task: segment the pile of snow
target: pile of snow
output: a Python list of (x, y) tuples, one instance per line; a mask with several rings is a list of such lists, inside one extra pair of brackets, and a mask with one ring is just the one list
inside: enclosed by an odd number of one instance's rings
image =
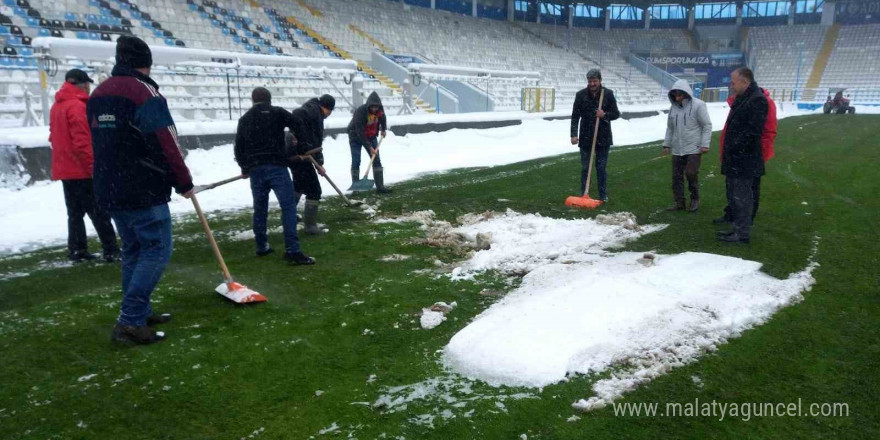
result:
[(496, 270), (508, 275), (524, 275), (543, 265), (556, 263), (571, 264), (594, 260), (603, 248), (617, 246), (642, 235), (663, 229), (665, 225), (638, 226), (633, 215), (629, 213), (620, 213), (598, 216), (594, 219), (561, 220), (544, 217), (539, 214), (521, 214), (509, 209), (505, 214), (472, 223), (453, 229), (452, 233), (462, 234), (467, 240), (475, 241), (481, 236), (488, 237), (490, 248), (477, 252), (468, 260), (452, 271), (452, 278), (456, 280), (472, 278), (475, 274), (488, 270)]
[[(454, 336), (444, 350), (443, 361), (452, 371), (495, 385), (541, 387), (565, 380), (571, 374), (600, 373), (614, 367), (613, 377), (594, 384), (595, 396), (575, 403), (576, 408), (587, 410), (603, 406), (634, 387), (672, 369), (692, 361), (745, 330), (765, 322), (777, 310), (802, 299), (801, 294), (812, 286), (815, 263), (781, 281), (760, 272), (761, 263), (711, 254), (652, 255), (651, 264), (644, 264), (644, 253), (624, 252), (616, 254), (597, 252), (600, 247), (638, 233), (622, 227), (609, 233), (607, 224), (582, 220), (556, 220), (508, 212), (505, 216), (463, 228), (469, 231), (493, 230), (492, 250), (479, 252), (462, 265), (460, 273), (489, 269), (527, 272), (519, 287), (478, 316), (474, 321)], [(659, 230), (659, 226), (646, 226), (641, 231)]]

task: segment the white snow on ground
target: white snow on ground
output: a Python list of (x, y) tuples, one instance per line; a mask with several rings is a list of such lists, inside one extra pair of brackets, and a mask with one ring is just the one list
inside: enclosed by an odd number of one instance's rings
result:
[(626, 228), (631, 216), (617, 215), (619, 223), (614, 221), (603, 223), (603, 219), (615, 219), (611, 216), (601, 216), (596, 219), (568, 220), (558, 220), (535, 214), (519, 214), (509, 209), (505, 214), (488, 221), (483, 221), (454, 229), (471, 240), (476, 240), (477, 234), (484, 233), (490, 237), (491, 248), (477, 253), (452, 272), (452, 279), (470, 278), (476, 273), (488, 270), (496, 270), (508, 274), (525, 274), (543, 265), (562, 262), (567, 264), (594, 260), (604, 247), (614, 246), (648, 233), (663, 229), (664, 225), (654, 225), (636, 228)]
[[(810, 263), (805, 269), (782, 280), (760, 273), (761, 263), (711, 254), (695, 253), (655, 257), (653, 265), (639, 262), (642, 252), (601, 253), (597, 247), (607, 245), (608, 225), (582, 220), (558, 220), (509, 212), (503, 216), (459, 228), (459, 232), (494, 231), (491, 250), (478, 252), (462, 266), (468, 270), (496, 269), (528, 272), (519, 287), (474, 319), (472, 323), (455, 335), (444, 350), (443, 361), (454, 372), (495, 385), (541, 387), (565, 380), (568, 375), (613, 371), (612, 377), (594, 383), (594, 396), (573, 405), (583, 411), (603, 406), (632, 388), (672, 369), (697, 359), (701, 354), (767, 320), (776, 310), (802, 299), (801, 294), (815, 283), (810, 273), (818, 264)], [(658, 230), (657, 226), (642, 227), (643, 232)]]
[[(397, 137), (391, 131), (381, 148), (386, 181), (393, 184), (422, 174), (464, 167), (495, 166), (578, 151), (569, 141), (569, 120), (525, 119), (522, 125), (490, 129), (457, 129), (439, 133), (417, 134)], [(40, 182), (21, 190), (0, 188), (0, 204), (15, 208), (0, 210), (0, 255), (21, 252), (65, 243), (67, 234), (66, 211), (60, 182)], [(206, 184), (237, 175), (241, 171), (234, 162), (231, 144), (211, 149), (190, 151), (186, 159), (196, 184)], [(618, 147), (663, 139), (666, 127), (666, 115), (615, 121), (612, 126)], [(239, 181), (198, 194), (199, 200), (205, 212), (251, 207), (252, 201), (248, 181)], [(327, 138), (324, 142), (326, 166), (330, 177), (343, 189), (350, 185), (349, 169), (351, 161), (347, 136), (341, 135), (335, 139)], [(45, 144), (46, 128), (33, 128), (0, 131), (0, 143), (12, 142)], [(463, 115), (417, 116), (419, 122), (452, 119), (460, 120), (509, 119), (509, 115), (468, 114)], [(721, 130), (728, 108), (722, 104), (709, 104), (714, 129)], [(181, 124), (182, 134), (209, 131), (227, 122)], [(171, 208), (175, 215), (194, 213), (191, 202), (173, 194)], [(784, 112), (781, 108), (779, 118), (808, 113), (795, 110), (789, 105)], [(334, 196), (336, 191), (321, 178), (324, 196)], [(389, 124), (406, 123), (406, 119), (389, 117)], [(96, 236), (90, 222), (86, 221), (89, 236)], [(335, 117), (329, 125), (348, 123)], [(361, 169), (367, 165), (363, 155)]]

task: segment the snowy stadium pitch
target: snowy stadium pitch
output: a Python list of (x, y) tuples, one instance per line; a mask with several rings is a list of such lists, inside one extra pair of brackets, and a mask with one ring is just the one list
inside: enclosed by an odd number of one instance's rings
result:
[[(174, 259), (154, 296), (156, 310), (174, 312), (175, 320), (164, 327), (170, 339), (156, 346), (121, 349), (109, 345), (109, 333), (119, 305), (118, 268), (99, 264), (68, 265), (54, 229), (42, 243), (28, 224), (49, 215), (57, 187), (48, 184), (16, 195), (3, 193), (9, 207), (34, 207), (38, 214), (0, 220), (21, 239), (4, 234), (4, 250), (41, 248), (0, 258), (1, 431), (12, 438), (260, 438), (476, 438), (495, 439), (658, 438), (672, 433), (683, 438), (741, 438), (877, 438), (875, 348), (880, 317), (876, 312), (877, 271), (880, 255), (873, 244), (880, 205), (874, 194), (880, 160), (880, 116), (799, 116), (781, 120), (774, 158), (763, 181), (761, 206), (750, 246), (719, 244), (711, 221), (723, 207), (724, 183), (718, 167), (717, 132), (701, 169), (703, 204), (699, 213), (669, 213), (669, 160), (660, 159), (657, 142), (617, 148), (608, 163), (611, 202), (592, 212), (569, 210), (561, 202), (576, 189), (579, 159), (569, 150), (529, 153), (557, 133), (540, 131), (567, 125), (549, 122), (497, 129), (399, 137), (385, 146), (389, 170), (395, 153), (404, 157), (393, 196), (367, 196), (369, 209), (350, 209), (331, 197), (320, 220), (332, 230), (326, 237), (302, 237), (303, 247), (319, 260), (314, 268), (290, 267), (274, 257), (254, 258), (249, 212), (233, 194), (245, 185), (202, 201), (236, 276), (269, 297), (269, 304), (239, 308), (212, 293), (217, 271), (195, 217), (178, 208)], [(849, 417), (692, 418), (615, 416), (614, 403), (691, 402), (695, 400), (727, 402), (847, 402)], [(444, 164), (453, 171), (416, 176), (427, 171), (414, 148), (448, 145), (456, 136), (464, 141)], [(500, 165), (475, 147), (511, 144), (511, 155)], [(210, 180), (209, 168), (223, 173), (220, 147), (205, 153), (202, 178)], [(45, 198), (39, 206), (14, 197)], [(280, 244), (280, 231), (272, 230), (269, 240)], [(269, 227), (281, 224), (274, 208)]]

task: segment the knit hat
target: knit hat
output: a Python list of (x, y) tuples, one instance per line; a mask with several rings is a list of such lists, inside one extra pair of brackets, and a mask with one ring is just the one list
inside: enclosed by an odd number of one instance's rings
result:
[(321, 96), (318, 100), (320, 105), (325, 108), (331, 111), (335, 108), (335, 100), (330, 94), (326, 94)]
[(595, 68), (589, 70), (586, 76), (588, 80), (589, 79), (595, 78), (601, 80), (602, 76), (600, 70)]
[(136, 37), (128, 36), (122, 36), (117, 39), (116, 54), (116, 64), (123, 65), (133, 68), (147, 68), (152, 66), (152, 54), (148, 45), (142, 40)]

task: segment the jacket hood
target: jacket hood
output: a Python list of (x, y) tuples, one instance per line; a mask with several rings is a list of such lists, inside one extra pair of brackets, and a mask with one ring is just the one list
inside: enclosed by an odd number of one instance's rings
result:
[(379, 109), (384, 111), (383, 105), (381, 100), (377, 92), (373, 91), (368, 97), (366, 104), (368, 108), (374, 105), (379, 106)]
[(689, 99), (693, 99), (694, 94), (692, 89), (686, 80), (680, 79), (675, 82), (673, 86), (668, 93), (668, 97), (671, 103), (674, 104), (676, 103), (674, 98), (671, 93), (675, 91), (680, 91), (685, 93)]
[(89, 97), (88, 93), (81, 89), (70, 83), (65, 82), (60, 89), (56, 92), (55, 97), (55, 102), (60, 102), (72, 100), (79, 100), (85, 102), (87, 101)]

